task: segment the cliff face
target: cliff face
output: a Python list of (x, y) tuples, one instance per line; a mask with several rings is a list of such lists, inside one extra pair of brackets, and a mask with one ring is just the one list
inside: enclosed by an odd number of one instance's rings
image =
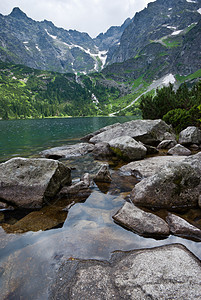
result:
[(124, 31), (120, 41), (120, 45), (116, 49), (113, 54), (110, 62), (122, 62), (129, 59), (134, 57), (138, 54), (140, 50), (153, 41), (157, 41), (165, 37), (170, 35), (175, 36), (179, 33), (179, 31), (187, 29), (191, 24), (199, 22), (201, 18), (200, 12), (201, 4), (201, 0), (194, 1), (178, 0), (158, 0), (155, 2), (149, 3), (147, 8), (143, 10), (135, 15), (132, 21)]

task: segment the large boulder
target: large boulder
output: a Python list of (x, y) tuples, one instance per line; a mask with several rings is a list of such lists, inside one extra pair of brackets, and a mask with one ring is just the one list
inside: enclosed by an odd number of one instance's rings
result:
[(79, 143), (79, 144), (64, 146), (60, 147), (56, 147), (49, 149), (45, 150), (41, 152), (40, 153), (41, 156), (46, 158), (53, 159), (68, 158), (81, 156), (85, 155), (90, 152), (93, 151), (94, 147), (94, 145), (86, 143)]
[(4, 163), (0, 164), (0, 198), (7, 202), (15, 205), (21, 208), (39, 208), (43, 206), (44, 200), (54, 197), (63, 185), (67, 185), (71, 183), (71, 170), (67, 167), (61, 163), (57, 161), (46, 159), (32, 159), (18, 158), (14, 158)]
[(168, 215), (166, 218), (166, 220), (169, 226), (171, 233), (175, 235), (180, 236), (184, 238), (193, 238), (198, 240), (201, 241), (201, 230), (198, 228), (187, 222), (187, 221), (180, 217), (174, 214), (168, 213)]
[(156, 157), (151, 157), (143, 159), (143, 160), (131, 162), (121, 167), (120, 170), (124, 175), (133, 175), (140, 178), (147, 177), (154, 175), (156, 173), (167, 164), (171, 162), (178, 162), (183, 160), (187, 157), (185, 156), (154, 156)]
[(200, 144), (201, 142), (201, 130), (194, 126), (190, 126), (180, 132), (179, 137), (179, 143), (183, 145), (194, 144)]
[(101, 142), (109, 142), (113, 139), (119, 137), (125, 136), (129, 136), (133, 138), (137, 141), (140, 141), (145, 144), (152, 145), (156, 145), (164, 139), (170, 138), (175, 139), (175, 135), (173, 134), (171, 126), (167, 125), (164, 121), (160, 120), (132, 120), (134, 121), (127, 122), (114, 127), (93, 136), (89, 141), (94, 144)]
[(129, 161), (142, 159), (143, 158), (146, 156), (147, 149), (140, 143), (139, 143), (132, 138), (128, 136), (123, 136), (111, 140), (109, 143), (110, 147), (115, 154), (121, 158)]
[(115, 252), (109, 262), (104, 261), (72, 259), (66, 260), (58, 270), (56, 280), (52, 283), (50, 293), (50, 299), (70, 299), (75, 300), (86, 299), (90, 300), (99, 299), (136, 299), (151, 300), (149, 299), (159, 300), (172, 299), (177, 300), (186, 299), (190, 300), (199, 299), (201, 294), (200, 278), (201, 276), (201, 266), (200, 261), (187, 250), (184, 246), (176, 244), (150, 249), (135, 250), (127, 252)]
[(121, 125), (120, 123), (114, 123), (116, 124), (109, 125), (105, 127), (101, 128), (98, 130), (92, 133), (90, 133), (80, 139), (81, 141), (85, 142), (89, 142), (90, 139), (96, 135), (97, 135), (103, 132), (114, 128), (118, 126), (122, 126)]
[(200, 159), (201, 155), (199, 154), (192, 156), (189, 160), (188, 158), (178, 163), (171, 163), (165, 166), (158, 172), (154, 175), (144, 179), (135, 186), (131, 194), (131, 198), (133, 202), (137, 205), (146, 207), (163, 208), (172, 209), (176, 208), (197, 207), (199, 200), (199, 196), (201, 192), (201, 164)]
[(147, 237), (152, 237), (163, 238), (168, 236), (169, 234), (169, 228), (167, 224), (164, 220), (157, 216), (151, 213), (146, 212), (138, 208), (134, 205), (132, 203), (126, 202), (122, 208), (113, 216), (113, 219), (118, 223), (123, 226), (140, 235)]
[(187, 148), (181, 145), (182, 144), (177, 144), (177, 145), (168, 150), (167, 154), (170, 155), (184, 156), (188, 156), (191, 155), (191, 151)]
[(108, 159), (108, 158), (113, 156), (114, 154), (110, 148), (110, 147), (109, 143), (104, 142), (100, 142), (100, 143), (95, 144), (94, 148), (92, 152), (92, 156), (93, 155), (95, 159), (99, 160), (103, 160)]

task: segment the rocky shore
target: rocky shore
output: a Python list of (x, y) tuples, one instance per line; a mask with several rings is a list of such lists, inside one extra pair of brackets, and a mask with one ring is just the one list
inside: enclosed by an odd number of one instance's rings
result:
[[(166, 239), (170, 234), (201, 242), (201, 129), (194, 127), (189, 127), (182, 131), (177, 139), (171, 127), (161, 120), (136, 120), (122, 124), (118, 123), (101, 129), (84, 137), (80, 144), (47, 149), (40, 153), (41, 158), (14, 158), (0, 165), (0, 223), (6, 232), (24, 232), (22, 227), (32, 222), (41, 222), (40, 215), (43, 211), (43, 218), (48, 215), (47, 204), (57, 200), (58, 206), (65, 200), (66, 207), (62, 208), (64, 221), (68, 212), (75, 203), (86, 200), (91, 193), (93, 186), (96, 185), (106, 193), (109, 186), (110, 192), (124, 198), (124, 205), (113, 216), (114, 222), (141, 236), (157, 239)], [(50, 289), (50, 299), (171, 299), (195, 299), (201, 297), (201, 287), (200, 283), (201, 267), (200, 261), (181, 245), (172, 245), (149, 250), (132, 251), (127, 253), (120, 252), (113, 255), (110, 262), (70, 260), (60, 266), (57, 276)], [(74, 157), (84, 156), (90, 153), (98, 163), (100, 169), (95, 173), (84, 173), (79, 180), (72, 180), (71, 169), (68, 165), (68, 160)], [(31, 209), (30, 213), (15, 224), (6, 224), (3, 211), (20, 210), (18, 209)], [(196, 211), (192, 219), (184, 219), (182, 215), (192, 209)], [(43, 226), (43, 230), (52, 228), (57, 225), (57, 221), (47, 227)], [(121, 181), (123, 177), (125, 182), (121, 190)]]

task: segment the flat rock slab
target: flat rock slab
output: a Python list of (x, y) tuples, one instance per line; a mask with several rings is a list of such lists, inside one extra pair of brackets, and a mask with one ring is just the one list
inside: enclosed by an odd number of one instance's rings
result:
[(118, 124), (118, 125), (108, 129), (98, 134), (95, 134), (89, 141), (94, 144), (101, 142), (110, 142), (112, 139), (124, 136), (129, 136), (133, 138), (138, 141), (140, 141), (145, 144), (152, 145), (160, 142), (165, 139), (174, 139), (175, 135), (172, 132), (171, 127), (161, 120), (136, 120), (128, 122), (122, 124)]
[(154, 299), (159, 300), (172, 299), (176, 300), (187, 299), (189, 300), (200, 299), (201, 295), (201, 262), (195, 257), (182, 245), (176, 244), (162, 247), (144, 250), (140, 250), (127, 252), (118, 252), (114, 254), (109, 262), (89, 260), (70, 259), (62, 264), (58, 272), (56, 281), (52, 283), (49, 293), (51, 299), (70, 299), (75, 300), (86, 299), (90, 300), (99, 299), (140, 299), (147, 300)]
[(0, 198), (5, 201), (13, 204), (21, 208), (38, 208), (42, 207), (44, 200), (55, 196), (56, 194), (63, 185), (71, 183), (71, 170), (67, 167), (61, 163), (57, 161), (46, 159), (32, 159), (18, 158), (14, 158), (4, 163), (0, 164)]
[(185, 159), (187, 157), (185, 156), (172, 156), (174, 157), (168, 156), (156, 156), (154, 157), (146, 158), (140, 161), (138, 161), (132, 162), (120, 168), (120, 170), (121, 172), (135, 175), (136, 173), (137, 177), (148, 177), (153, 175), (161, 168), (168, 163), (173, 162), (178, 162)]
[(73, 145), (58, 147), (56, 147), (42, 151), (40, 154), (43, 157), (53, 159), (65, 158), (69, 158), (81, 156), (85, 155), (88, 153), (93, 151), (94, 147), (94, 145), (86, 143), (80, 143), (78, 144)]
[(151, 213), (146, 212), (138, 208), (134, 205), (131, 203), (126, 202), (122, 208), (113, 216), (113, 219), (118, 223), (123, 226), (140, 235), (147, 237), (152, 237), (163, 238), (168, 236), (169, 234), (169, 229), (168, 225), (164, 220), (157, 216)]
[(187, 221), (180, 217), (176, 215), (169, 213), (168, 212), (168, 216), (166, 218), (168, 224), (171, 232), (172, 234), (186, 238), (194, 238), (200, 241), (201, 241), (201, 230), (198, 228), (187, 222)]

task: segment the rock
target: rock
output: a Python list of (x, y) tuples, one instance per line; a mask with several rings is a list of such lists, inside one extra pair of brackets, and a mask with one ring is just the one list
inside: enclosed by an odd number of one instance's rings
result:
[(109, 169), (109, 165), (107, 164), (103, 164), (97, 173), (94, 177), (94, 181), (97, 182), (103, 182), (110, 183), (112, 180)]
[(0, 198), (21, 208), (39, 208), (43, 206), (44, 200), (54, 197), (59, 190), (63, 185), (71, 183), (71, 172), (69, 168), (65, 166), (61, 163), (57, 161), (45, 159), (32, 159), (18, 158), (14, 158), (4, 163), (0, 164)]
[(126, 202), (122, 208), (113, 216), (113, 219), (118, 223), (138, 234), (147, 237), (152, 237), (163, 238), (168, 236), (169, 234), (169, 228), (166, 222), (159, 217), (151, 213), (146, 212), (138, 208), (134, 205), (131, 203)]
[(0, 214), (0, 223), (4, 222), (4, 215), (1, 211)]
[(187, 156), (191, 155), (191, 151), (185, 147), (179, 144), (178, 144), (172, 148), (168, 150), (167, 154), (172, 155), (183, 156)]
[(94, 147), (94, 145), (86, 143), (78, 143), (80, 144), (71, 145), (67, 146), (57, 147), (42, 151), (40, 154), (41, 156), (46, 158), (53, 159), (68, 158), (82, 156), (87, 154), (88, 153), (93, 151)]
[(68, 199), (72, 201), (72, 200), (76, 200), (76, 202), (78, 202), (85, 201), (89, 196), (91, 193), (91, 189), (90, 191), (88, 183), (87, 181), (87, 185), (85, 181), (82, 181), (75, 183), (70, 186), (66, 186), (62, 188), (57, 197), (64, 198)]
[(192, 225), (182, 218), (173, 214), (169, 213), (168, 212), (168, 217), (167, 215), (166, 220), (169, 226), (171, 233), (175, 235), (180, 236), (184, 238), (194, 238), (201, 241), (201, 230), (198, 228)]
[(125, 136), (129, 136), (133, 138), (137, 141), (141, 141), (142, 143), (150, 145), (155, 145), (162, 141), (167, 134), (166, 135), (167, 132), (171, 133), (172, 139), (174, 139), (174, 135), (172, 132), (172, 128), (163, 121), (161, 120), (135, 120), (133, 121), (127, 122), (119, 125), (113, 128), (111, 128), (103, 132), (96, 135), (89, 140), (91, 144), (92, 143), (95, 144), (101, 142), (109, 142), (113, 139), (119, 137)]
[(158, 300), (173, 299), (177, 300), (184, 299), (192, 300), (200, 298), (201, 292), (200, 282), (201, 272), (201, 265), (199, 260), (189, 251), (183, 245), (175, 244), (151, 249), (141, 250), (135, 250), (127, 252), (115, 252), (109, 262), (105, 261), (91, 260), (84, 260), (76, 259), (65, 261), (58, 271), (56, 280), (52, 283), (50, 293), (50, 299), (73, 299), (71, 300), (86, 299), (90, 300), (99, 299), (144, 299), (148, 300), (153, 299)]
[(110, 147), (115, 154), (119, 157), (123, 159), (131, 161), (132, 160), (136, 160), (144, 158), (146, 155), (147, 149), (141, 144), (136, 141), (132, 138), (128, 136), (123, 136), (111, 140), (109, 143)]
[(116, 124), (109, 125), (98, 130), (85, 136), (80, 139), (81, 141), (85, 142), (89, 142), (90, 139), (96, 135), (97, 135), (103, 132), (114, 128), (118, 126), (122, 126), (121, 125), (120, 123), (114, 123)]
[(189, 145), (190, 150), (194, 151), (198, 151), (199, 150), (199, 146), (195, 144), (191, 144), (193, 145)]
[(192, 160), (185, 159), (178, 163), (171, 163), (168, 165), (166, 165), (162, 168), (156, 174), (144, 179), (135, 186), (131, 194), (131, 198), (133, 202), (137, 205), (146, 207), (157, 208), (165, 208), (170, 209), (190, 207), (195, 207), (198, 205), (199, 195), (201, 192), (201, 167), (200, 170), (197, 162), (201, 156), (195, 156), (190, 159)]
[(112, 156), (113, 154), (113, 153), (110, 148), (109, 144), (105, 142), (102, 142), (95, 144), (94, 151), (93, 149), (92, 153), (95, 158), (95, 159), (102, 160), (106, 159), (107, 158)]
[(86, 186), (89, 187), (90, 185), (91, 178), (89, 173), (86, 173), (82, 176), (81, 181), (83, 181)]
[(160, 168), (162, 168), (167, 164), (171, 162), (178, 162), (183, 160), (187, 157), (185, 156), (158, 156), (154, 157), (146, 158), (145, 159), (138, 161), (132, 162), (120, 168), (120, 170), (123, 174), (128, 175), (132, 175), (136, 176), (137, 175), (142, 178), (151, 176), (158, 172)]
[(183, 145), (190, 144), (200, 144), (201, 142), (201, 130), (194, 126), (190, 126), (180, 132), (179, 137), (179, 143)]
[(14, 210), (14, 207), (6, 203), (2, 202), (0, 202), (0, 210)]
[(40, 211), (34, 211), (28, 214), (23, 218), (18, 221), (14, 224), (13, 225), (7, 224), (3, 224), (2, 226), (5, 231), (6, 232), (10, 234), (11, 233), (22, 233), (30, 231), (35, 232), (39, 231), (40, 230), (44, 231), (47, 230), (60, 226), (62, 226), (65, 221), (67, 216), (67, 212), (63, 211), (60, 209), (50, 205), (50, 206), (43, 207)]
[(163, 140), (157, 147), (157, 149), (170, 149), (174, 147), (177, 143), (175, 140)]
[(147, 152), (146, 154), (149, 155), (158, 154), (159, 152), (157, 148), (149, 145), (143, 144), (144, 146), (145, 148), (146, 146)]

